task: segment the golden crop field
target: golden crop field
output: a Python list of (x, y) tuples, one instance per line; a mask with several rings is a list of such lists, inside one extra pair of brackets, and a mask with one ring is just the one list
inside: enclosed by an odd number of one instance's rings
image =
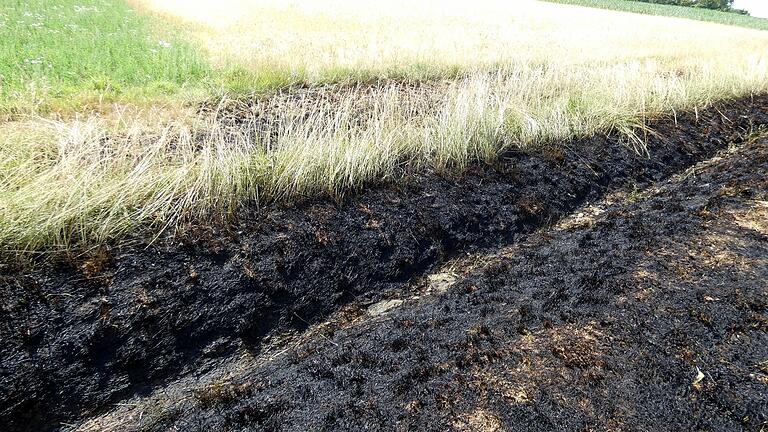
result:
[(212, 2), (201, 0), (133, 0), (138, 6), (191, 25), (190, 36), (198, 39), (218, 65), (238, 64), (256, 70), (285, 70), (310, 82), (333, 78), (341, 71), (379, 76), (411, 76), (413, 65), (420, 65), (425, 74), (438, 76), (447, 69), (467, 71), (492, 70), (522, 63), (566, 65), (629, 61), (684, 62), (693, 59), (721, 58), (723, 53), (737, 47), (741, 55), (759, 54), (768, 39), (763, 32), (674, 18), (649, 16), (527, 0), (512, 1), (482, 0), (476, 2), (419, 0), (415, 1), (361, 2), (346, 0), (275, 1), (271, 0), (227, 0)]

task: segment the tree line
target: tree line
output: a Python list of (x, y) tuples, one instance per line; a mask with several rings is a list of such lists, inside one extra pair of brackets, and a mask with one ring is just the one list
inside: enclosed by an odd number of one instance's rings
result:
[(662, 4), (696, 7), (725, 11), (743, 13), (747, 12), (731, 8), (734, 0), (635, 0), (644, 2)]

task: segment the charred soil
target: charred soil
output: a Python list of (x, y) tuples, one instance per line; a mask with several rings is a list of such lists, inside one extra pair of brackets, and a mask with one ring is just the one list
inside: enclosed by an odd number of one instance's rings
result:
[[(255, 362), (224, 381), (200, 382), (189, 401), (153, 415), (140, 401), (137, 408), (120, 413), (127, 430), (278, 430), (282, 431), (397, 430), (441, 431), (662, 430), (761, 431), (768, 425), (768, 231), (768, 140), (747, 144), (636, 195), (618, 193), (602, 206), (590, 207), (505, 249), (469, 260), (471, 271), (451, 281), (442, 294), (416, 295), (406, 289), (397, 300), (391, 299), (385, 312), (359, 304), (359, 314), (349, 311), (321, 326), (317, 332), (266, 363)], [(139, 413), (151, 413), (143, 422)]]
[[(257, 364), (211, 393), (196, 393), (187, 409), (169, 412), (135, 428), (191, 430), (359, 430), (363, 425), (373, 429), (475, 430), (588, 428), (757, 430), (766, 417), (766, 275), (765, 193), (766, 145), (751, 142), (685, 178), (664, 180), (717, 153), (768, 122), (768, 97), (737, 101), (653, 125), (655, 133), (648, 136), (648, 156), (639, 155), (612, 136), (601, 136), (537, 150), (508, 153), (494, 166), (478, 166), (458, 177), (418, 174), (394, 185), (373, 187), (338, 204), (322, 198), (252, 211), (227, 228), (201, 227), (147, 246), (139, 239), (78, 262), (42, 263), (30, 269), (6, 263), (0, 273), (0, 425), (7, 431), (45, 430), (105, 413), (117, 402), (151, 395), (182, 377), (209, 373), (234, 356), (256, 358), (343, 308), (359, 319), (369, 304), (415, 290), (414, 282), (456, 256), (512, 245), (454, 283), (446, 294), (393, 305), (380, 316), (354, 325), (341, 320), (271, 360)], [(592, 222), (569, 228), (555, 224), (579, 208), (618, 190), (640, 190), (661, 184), (650, 196), (630, 194)]]

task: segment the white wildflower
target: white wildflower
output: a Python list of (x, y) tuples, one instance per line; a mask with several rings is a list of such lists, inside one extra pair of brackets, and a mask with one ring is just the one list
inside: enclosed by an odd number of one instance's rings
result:
[(74, 5), (74, 8), (75, 12), (79, 13), (88, 12), (94, 12), (94, 13), (98, 12), (98, 10), (96, 6), (91, 7), (78, 5)]
[(163, 40), (159, 40), (158, 43), (159, 46), (163, 48), (171, 48), (172, 44), (168, 42)]

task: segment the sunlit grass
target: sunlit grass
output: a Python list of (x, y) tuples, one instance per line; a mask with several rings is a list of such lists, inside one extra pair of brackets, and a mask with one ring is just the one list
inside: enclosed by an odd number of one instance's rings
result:
[(155, 28), (147, 18), (135, 12), (121, 0), (4, 0), (0, 9), (0, 118), (23, 114), (78, 109), (87, 104), (120, 101), (146, 101), (177, 93), (191, 83), (198, 83), (211, 75), (211, 71), (201, 53), (166, 29)]
[[(167, 228), (188, 221), (231, 216), (240, 204), (322, 193), (338, 195), (372, 182), (390, 179), (403, 169), (459, 169), (477, 160), (493, 161), (504, 149), (529, 147), (609, 131), (624, 133), (630, 144), (642, 150), (641, 141), (632, 141), (634, 131), (655, 116), (705, 107), (715, 101), (768, 91), (768, 33), (722, 25), (528, 1), (443, 2), (438, 10), (425, 0), (366, 3), (349, 0), (308, 0), (300, 2), (241, 0), (199, 1), (141, 0), (142, 10), (152, 10), (186, 30), (190, 39), (206, 49), (213, 66), (229, 81), (219, 89), (227, 106), (227, 88), (238, 90), (243, 110), (236, 123), (226, 122), (217, 111), (194, 115), (193, 110), (161, 119), (162, 109), (70, 121), (31, 120), (4, 125), (0, 137), (0, 246), (11, 250), (36, 250), (94, 244), (114, 240), (139, 227)], [(291, 84), (301, 85), (271, 95), (268, 91)]]
[[(293, 1), (271, 0), (131, 0), (142, 9), (154, 11), (191, 28), (189, 35), (207, 49), (213, 63), (224, 69), (236, 68), (244, 82), (252, 79), (251, 89), (271, 88), (293, 83), (306, 84), (383, 79), (408, 79), (419, 80), (449, 78), (472, 71), (494, 71), (520, 64), (546, 64), (551, 66), (618, 62), (649, 59), (674, 62), (695, 58), (714, 59), (729, 55), (760, 54), (766, 47), (768, 33), (680, 19), (629, 14), (528, 0), (481, 0), (472, 2), (449, 0), (439, 2), (398, 0), (382, 2), (363, 2), (352, 0), (315, 0)], [(651, 8), (663, 5), (644, 5)]]

